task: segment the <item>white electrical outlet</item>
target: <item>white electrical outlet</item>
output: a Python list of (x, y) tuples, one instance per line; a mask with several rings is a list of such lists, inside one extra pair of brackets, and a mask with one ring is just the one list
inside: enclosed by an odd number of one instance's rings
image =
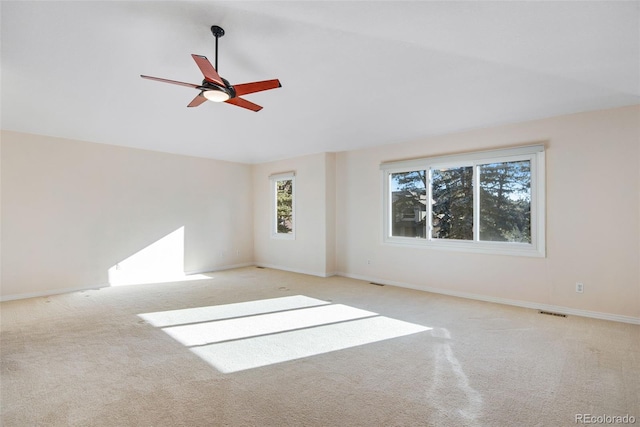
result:
[(584, 284), (580, 282), (577, 282), (576, 285), (576, 292), (579, 293), (583, 293), (584, 289)]

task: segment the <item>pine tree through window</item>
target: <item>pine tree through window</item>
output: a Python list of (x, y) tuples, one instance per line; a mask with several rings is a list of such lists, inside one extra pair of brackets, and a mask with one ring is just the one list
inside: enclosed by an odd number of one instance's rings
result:
[(544, 146), (533, 146), (440, 157), (385, 163), (381, 167), (385, 174), (385, 241), (389, 243), (402, 243), (485, 252), (537, 256), (544, 256)]
[(291, 179), (276, 181), (276, 208), (277, 212), (276, 215), (277, 233), (283, 233), (287, 234), (292, 232), (293, 228), (292, 203), (293, 199), (293, 180)]
[(271, 233), (273, 238), (295, 239), (295, 175), (292, 171), (288, 173), (270, 175), (272, 204)]

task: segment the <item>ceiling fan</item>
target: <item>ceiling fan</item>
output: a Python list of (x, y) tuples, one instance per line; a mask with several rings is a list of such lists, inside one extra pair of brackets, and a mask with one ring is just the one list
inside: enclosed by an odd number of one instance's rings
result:
[(211, 31), (216, 40), (215, 59), (215, 68), (205, 56), (192, 54), (193, 58), (203, 74), (204, 78), (201, 84), (195, 84), (182, 82), (161, 78), (144, 75), (141, 75), (142, 78), (189, 87), (200, 90), (200, 92), (186, 107), (196, 107), (208, 100), (215, 102), (225, 102), (231, 104), (257, 112), (264, 108), (239, 96), (281, 87), (280, 81), (276, 79), (232, 85), (218, 74), (218, 39), (225, 34), (224, 30), (220, 27), (215, 25), (211, 27)]

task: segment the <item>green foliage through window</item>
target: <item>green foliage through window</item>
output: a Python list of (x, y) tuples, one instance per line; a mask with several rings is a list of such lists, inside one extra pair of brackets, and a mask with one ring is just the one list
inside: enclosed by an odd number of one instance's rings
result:
[(277, 233), (283, 233), (287, 234), (292, 233), (293, 229), (293, 180), (289, 179), (283, 180), (276, 181), (276, 217)]
[(392, 193), (392, 235), (398, 236), (422, 238), (426, 237), (426, 171), (412, 171), (410, 172), (391, 174), (391, 180), (393, 188), (398, 189)]
[(437, 169), (431, 171), (432, 185), (432, 238), (446, 239), (473, 240), (473, 167), (458, 167), (457, 168)]
[(479, 165), (480, 197), (480, 240), (489, 241), (499, 241), (531, 243), (531, 169), (529, 161), (520, 161), (516, 162), (504, 162)]
[[(465, 166), (408, 171), (390, 174), (391, 206), (391, 235), (401, 237), (427, 238), (430, 225), (432, 239), (474, 240), (474, 196), (479, 198), (479, 241), (517, 242), (531, 243), (531, 162), (527, 160), (479, 164), (475, 166)], [(431, 197), (430, 223), (427, 223), (428, 208), (427, 203), (428, 193)], [(474, 185), (475, 181), (479, 182), (478, 192), (474, 195)]]

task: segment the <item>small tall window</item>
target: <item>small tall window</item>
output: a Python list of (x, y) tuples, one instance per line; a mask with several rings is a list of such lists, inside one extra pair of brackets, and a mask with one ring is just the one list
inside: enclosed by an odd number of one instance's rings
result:
[(292, 172), (270, 175), (271, 184), (272, 204), (272, 231), (272, 237), (293, 239), (295, 235), (295, 174)]
[(544, 205), (544, 146), (533, 146), (386, 163), (380, 166), (384, 173), (385, 201), (385, 242), (492, 253), (537, 256), (545, 256)]

